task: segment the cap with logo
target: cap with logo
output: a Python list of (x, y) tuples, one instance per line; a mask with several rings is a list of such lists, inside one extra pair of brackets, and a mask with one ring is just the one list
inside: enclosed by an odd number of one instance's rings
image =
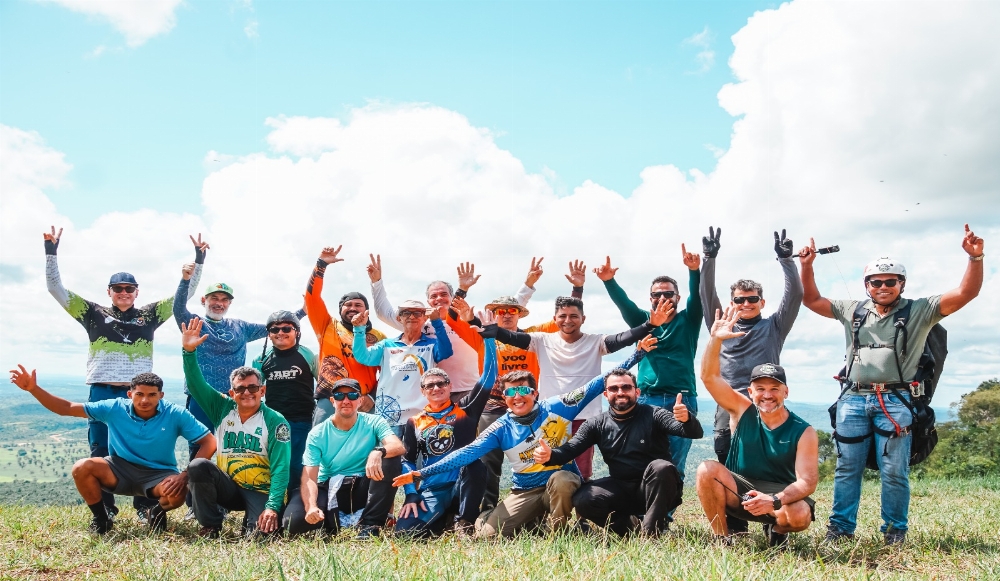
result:
[(752, 382), (761, 378), (772, 378), (787, 386), (786, 377), (783, 367), (777, 364), (765, 363), (754, 367), (751, 373), (750, 381)]
[(125, 272), (120, 272), (112, 275), (109, 281), (108, 286), (119, 284), (128, 284), (138, 286), (138, 284), (132, 274)]
[(206, 287), (203, 296), (207, 296), (214, 293), (219, 292), (227, 294), (230, 298), (234, 298), (234, 292), (232, 288), (227, 284), (222, 282), (218, 282), (210, 285)]

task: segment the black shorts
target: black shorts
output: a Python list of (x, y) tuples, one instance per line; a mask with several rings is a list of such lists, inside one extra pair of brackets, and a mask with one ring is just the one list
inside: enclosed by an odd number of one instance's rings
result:
[(147, 467), (132, 463), (116, 456), (109, 456), (104, 458), (118, 480), (117, 486), (113, 489), (101, 488), (109, 492), (124, 496), (135, 496), (152, 497), (152, 489), (167, 477), (178, 474), (177, 470), (169, 470)]
[[(770, 495), (783, 491), (789, 485), (761, 480), (752, 480), (730, 471), (737, 485), (737, 491), (741, 497), (750, 491), (755, 490)], [(740, 505), (734, 508), (727, 505), (726, 510), (726, 515), (744, 520), (769, 524), (777, 524), (774, 515), (753, 515)], [(801, 499), (809, 505), (811, 514), (811, 520), (815, 522), (815, 501), (810, 497)]]

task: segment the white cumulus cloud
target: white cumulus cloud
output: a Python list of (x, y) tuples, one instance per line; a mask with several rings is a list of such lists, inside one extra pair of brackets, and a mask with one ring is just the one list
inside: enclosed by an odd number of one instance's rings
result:
[(175, 10), (182, 4), (184, 0), (34, 0), (37, 2), (57, 4), (75, 12), (107, 21), (126, 37), (127, 44), (132, 47), (140, 46), (153, 37), (169, 32), (176, 24)]

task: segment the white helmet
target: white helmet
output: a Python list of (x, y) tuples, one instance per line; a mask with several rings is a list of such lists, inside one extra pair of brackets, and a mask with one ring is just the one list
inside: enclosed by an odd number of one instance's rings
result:
[(905, 281), (906, 277), (906, 268), (901, 264), (888, 257), (882, 257), (867, 264), (864, 270), (864, 279), (867, 280), (870, 276), (880, 274), (895, 274)]

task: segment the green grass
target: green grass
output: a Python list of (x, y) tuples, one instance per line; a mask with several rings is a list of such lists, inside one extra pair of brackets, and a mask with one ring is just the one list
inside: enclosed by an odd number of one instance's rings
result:
[[(756, 525), (753, 536), (734, 548), (723, 548), (710, 544), (710, 535), (696, 499), (690, 490), (669, 536), (652, 541), (634, 539), (624, 540), (576, 533), (544, 537), (528, 535), (508, 541), (468, 541), (449, 536), (423, 543), (389, 538), (367, 542), (353, 541), (348, 534), (330, 541), (313, 538), (255, 543), (233, 538), (208, 542), (197, 539), (195, 522), (182, 522), (180, 512), (171, 513), (170, 532), (154, 537), (142, 530), (127, 507), (113, 534), (101, 539), (84, 531), (90, 516), (85, 507), (46, 507), (0, 506), (0, 579), (263, 579), (453, 579), (462, 581), (524, 579), (736, 579), (769, 580), (844, 579), (1000, 579), (1000, 539), (996, 520), (1000, 512), (1000, 479), (914, 481), (910, 537), (901, 548), (885, 548), (878, 533), (878, 483), (865, 483), (858, 541), (835, 548), (820, 546), (833, 488), (827, 482), (816, 492), (818, 520), (809, 531), (791, 537), (790, 550), (768, 550)], [(236, 515), (226, 523), (230, 533), (237, 524)]]

